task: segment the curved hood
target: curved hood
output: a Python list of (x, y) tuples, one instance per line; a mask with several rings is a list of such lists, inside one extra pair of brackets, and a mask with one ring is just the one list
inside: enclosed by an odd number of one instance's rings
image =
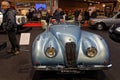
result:
[(52, 25), (52, 27), (51, 25), (49, 29), (52, 34), (60, 41), (64, 44), (67, 42), (75, 42), (77, 44), (80, 39), (81, 33), (81, 31), (79, 27), (74, 25)]

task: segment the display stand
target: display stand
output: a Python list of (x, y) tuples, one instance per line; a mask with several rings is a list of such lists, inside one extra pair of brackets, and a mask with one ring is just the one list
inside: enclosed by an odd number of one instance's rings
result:
[(30, 33), (21, 33), (20, 40), (19, 45), (20, 43), (21, 49), (19, 50), (24, 51), (30, 51), (28, 48), (28, 47), (30, 43)]

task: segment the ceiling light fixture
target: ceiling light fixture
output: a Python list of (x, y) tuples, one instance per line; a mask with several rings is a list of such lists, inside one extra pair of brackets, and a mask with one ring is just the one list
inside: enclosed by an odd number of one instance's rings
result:
[(120, 0), (116, 0), (119, 2), (120, 2)]
[(88, 0), (83, 0), (86, 1)]
[(104, 7), (107, 5), (103, 4), (101, 5)]

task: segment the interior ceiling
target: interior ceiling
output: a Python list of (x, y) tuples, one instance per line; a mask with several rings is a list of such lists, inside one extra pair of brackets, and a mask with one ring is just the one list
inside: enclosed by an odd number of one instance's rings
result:
[(111, 2), (109, 1), (114, 2), (118, 0), (96, 0), (94, 1), (105, 2)]
[(72, 0), (74, 1), (78, 1), (91, 2), (97, 2), (95, 1), (100, 2), (116, 2), (118, 0)]
[[(94, 2), (92, 3), (97, 2), (103, 2), (101, 3), (106, 2), (117, 2), (117, 0), (63, 0), (66, 1), (75, 1), (88, 2)], [(12, 2), (17, 1), (27, 1), (25, 0), (7, 0)], [(26, 0), (29, 1), (47, 1), (45, 0)], [(0, 1), (1, 3), (1, 0)]]

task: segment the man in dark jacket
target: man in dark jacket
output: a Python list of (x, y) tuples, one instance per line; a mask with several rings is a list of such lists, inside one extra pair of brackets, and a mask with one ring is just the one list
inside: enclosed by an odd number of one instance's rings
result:
[(20, 48), (18, 42), (17, 44), (16, 33), (17, 28), (16, 19), (16, 11), (12, 9), (10, 9), (10, 6), (9, 2), (5, 1), (2, 1), (1, 4), (1, 9), (3, 9), (3, 21), (2, 26), (4, 30), (8, 33), (8, 37), (11, 44), (11, 49), (7, 52), (12, 53), (16, 54), (16, 55), (20, 53), (19, 48)]
[(60, 14), (58, 9), (57, 8), (53, 14), (53, 18), (56, 19), (56, 20), (59, 24), (60, 20)]
[(75, 20), (76, 21), (78, 21), (78, 17), (80, 13), (80, 11), (76, 9), (74, 12)]
[(51, 11), (49, 10), (47, 10), (46, 17), (47, 26), (49, 24), (50, 20), (52, 17)]

